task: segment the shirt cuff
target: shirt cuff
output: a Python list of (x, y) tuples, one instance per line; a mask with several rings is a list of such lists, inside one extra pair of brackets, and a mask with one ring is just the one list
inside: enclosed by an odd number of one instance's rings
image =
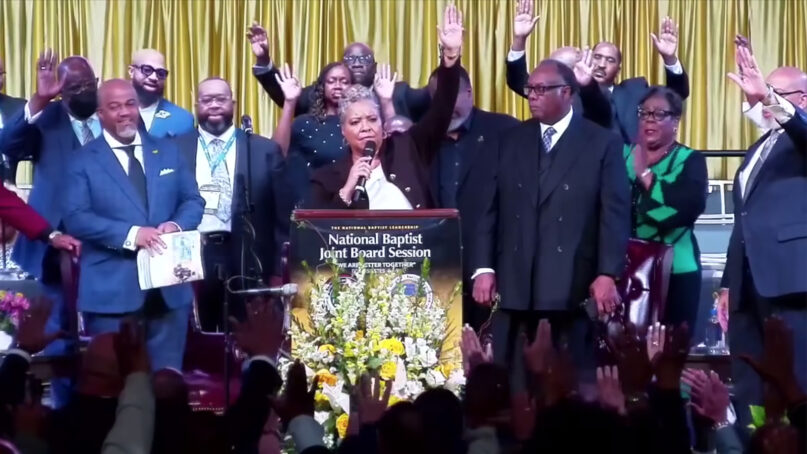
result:
[(25, 120), (30, 124), (34, 124), (41, 115), (44, 110), (44, 109), (36, 114), (32, 116), (30, 112), (29, 102), (26, 102), (24, 109)]
[(516, 61), (524, 56), (526, 51), (517, 51), (510, 49), (507, 56), (507, 61), (510, 62)]
[(297, 453), (302, 452), (306, 449), (316, 446), (324, 446), (323, 441), (324, 431), (321, 425), (310, 415), (298, 415), (289, 422), (287, 433), (292, 437)]
[(774, 103), (763, 107), (763, 111), (767, 111), (775, 118), (778, 123), (782, 124), (787, 122), (792, 118), (795, 113), (795, 108), (793, 104), (776, 94), (774, 94)]
[(9, 355), (14, 354), (22, 357), (29, 363), (30, 363), (32, 359), (30, 354), (27, 352), (21, 349), (17, 348), (11, 348), (6, 351), (6, 354)]
[(251, 357), (246, 361), (244, 362), (242, 370), (246, 370), (250, 366), (253, 361), (264, 361), (276, 368), (277, 366), (276, 360), (269, 357), (265, 355), (256, 355)]
[(476, 270), (475, 271), (471, 277), (472, 280), (476, 278), (478, 276), (484, 274), (495, 274), (495, 273), (494, 269), (490, 268), (480, 268)]
[(140, 228), (139, 226), (132, 226), (129, 231), (127, 235), (124, 243), (123, 248), (128, 250), (135, 251), (137, 250), (136, 239), (138, 233)]
[(268, 73), (273, 69), (273, 65), (271, 61), (270, 61), (268, 65), (253, 65), (253, 74), (257, 76), (262, 75)]
[(173, 221), (168, 221), (169, 224), (173, 224), (177, 229), (177, 231), (181, 232), (183, 231), (180, 225), (177, 223)]
[(759, 103), (755, 104), (754, 106), (750, 105), (747, 101), (743, 101), (742, 104), (742, 111), (745, 115), (746, 114), (752, 113), (752, 110), (757, 110), (755, 109), (760, 108), (761, 104)]
[(679, 75), (683, 73), (683, 68), (679, 58), (677, 59), (675, 63), (672, 65), (665, 65), (666, 70), (667, 70), (674, 74)]

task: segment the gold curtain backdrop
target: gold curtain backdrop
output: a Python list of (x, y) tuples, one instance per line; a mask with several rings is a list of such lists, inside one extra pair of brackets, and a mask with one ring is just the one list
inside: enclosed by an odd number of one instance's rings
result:
[[(35, 89), (35, 59), (45, 47), (54, 47), (61, 56), (76, 54), (88, 57), (100, 78), (124, 77), (133, 50), (150, 47), (164, 52), (170, 72), (166, 97), (192, 111), (196, 83), (207, 76), (220, 76), (231, 81), (238, 104), (236, 113), (253, 115), (258, 133), (270, 136), (281, 109), (274, 106), (251, 75), (254, 59), (244, 32), (254, 19), (267, 27), (273, 61), (291, 63), (305, 84), (312, 82), (325, 64), (340, 58), (344, 46), (351, 41), (366, 41), (375, 51), (377, 61), (391, 64), (401, 77), (415, 87), (423, 86), (437, 61), (437, 27), (447, 0), (3, 0), (0, 4), (0, 55), (6, 63), (6, 94), (28, 98)], [(741, 115), (741, 93), (725, 75), (733, 69), (733, 36), (738, 32), (750, 37), (758, 60), (765, 73), (782, 64), (807, 69), (807, 2), (803, 0), (541, 0), (535, 2), (540, 21), (528, 44), (528, 63), (532, 66), (560, 45), (592, 45), (601, 40), (614, 41), (624, 54), (621, 77), (646, 76), (652, 84), (663, 83), (663, 65), (648, 35), (657, 31), (662, 17), (670, 15), (680, 26), (678, 55), (690, 76), (691, 93), (679, 134), (681, 142), (698, 149), (744, 149), (754, 141), (758, 133)], [(510, 114), (523, 119), (529, 115), (526, 103), (505, 86), (505, 62), (510, 45), (516, 0), (458, 0), (467, 31), (462, 61), (472, 77), (477, 107)], [(708, 161), (711, 178), (732, 178), (740, 159)]]

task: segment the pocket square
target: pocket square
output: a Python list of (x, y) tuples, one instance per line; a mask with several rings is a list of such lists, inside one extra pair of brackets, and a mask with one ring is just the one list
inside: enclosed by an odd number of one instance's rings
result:
[(162, 176), (170, 174), (175, 172), (175, 170), (171, 168), (165, 168), (160, 171), (159, 176)]

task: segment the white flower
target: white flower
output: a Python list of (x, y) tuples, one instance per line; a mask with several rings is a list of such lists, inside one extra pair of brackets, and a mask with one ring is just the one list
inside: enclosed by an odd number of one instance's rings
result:
[(417, 396), (423, 392), (424, 388), (421, 382), (417, 380), (412, 380), (407, 383), (405, 389), (405, 393), (407, 397), (413, 398)]
[(445, 384), (445, 388), (455, 393), (459, 391), (460, 387), (465, 385), (466, 380), (463, 371), (460, 369), (453, 370)]
[(327, 421), (331, 414), (330, 412), (324, 411), (318, 411), (314, 413), (314, 418), (320, 425), (324, 425)]
[(326, 396), (329, 400), (332, 408), (336, 411), (340, 410), (347, 413), (350, 413), (350, 396), (342, 391), (343, 387), (342, 381), (340, 379), (334, 387), (327, 384), (323, 384), (322, 394)]
[(429, 387), (434, 388), (443, 386), (446, 382), (446, 377), (439, 371), (434, 369), (430, 369), (426, 374), (426, 382)]
[(394, 380), (392, 384), (393, 389), (392, 392), (396, 394), (400, 393), (406, 386), (407, 380), (406, 371), (406, 367), (403, 361), (399, 357), (397, 361), (396, 375)]

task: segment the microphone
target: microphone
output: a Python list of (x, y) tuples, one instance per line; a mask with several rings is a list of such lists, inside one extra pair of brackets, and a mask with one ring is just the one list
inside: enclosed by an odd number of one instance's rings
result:
[[(365, 189), (366, 179), (364, 176), (360, 177), (356, 186), (354, 190), (353, 199), (353, 204), (363, 200), (368, 200), (368, 196)], [(363, 152), (365, 157), (374, 157), (376, 150), (377, 144), (371, 140), (366, 142)]]
[(244, 295), (263, 295), (287, 297), (296, 295), (298, 291), (298, 286), (294, 283), (289, 283), (278, 287), (268, 287), (251, 289), (237, 290), (232, 292), (233, 294)]
[(242, 115), (241, 120), (241, 127), (246, 134), (248, 135), (252, 135), (254, 131), (253, 130), (253, 125), (251, 117), (248, 115)]

